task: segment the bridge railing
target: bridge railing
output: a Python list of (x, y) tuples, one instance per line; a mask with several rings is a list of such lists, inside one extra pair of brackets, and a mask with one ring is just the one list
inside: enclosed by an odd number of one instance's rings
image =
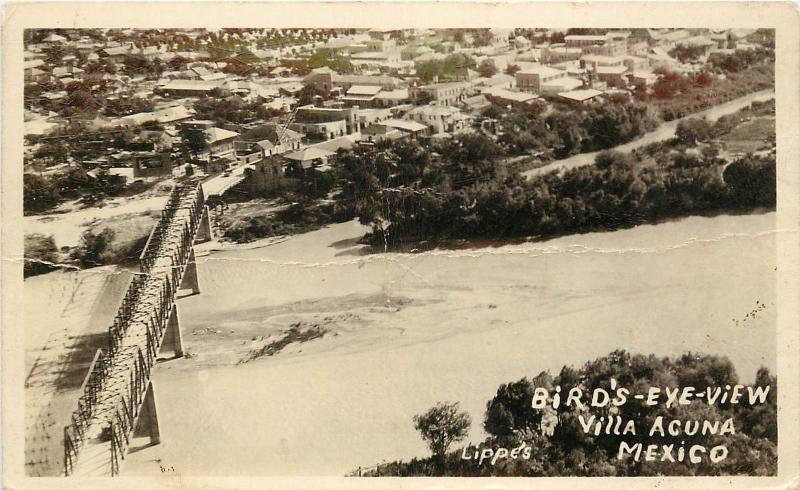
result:
[(201, 206), (204, 202), (201, 183), (194, 181), (177, 185), (172, 189), (171, 193), (158, 221), (151, 233), (140, 256), (140, 264), (144, 272), (149, 272), (157, 256), (157, 252), (166, 233), (180, 206), (183, 199), (188, 195), (196, 192), (195, 205), (199, 202)]
[(129, 327), (134, 310), (145, 288), (148, 277), (140, 273), (136, 273), (127, 290), (111, 326), (109, 328), (109, 343), (108, 350), (112, 356), (117, 352), (121, 344), (123, 338)]
[(155, 361), (155, 357), (148, 354), (156, 349), (153, 338), (148, 335), (146, 348), (147, 354), (143, 353), (141, 347), (137, 348), (135, 361), (132, 365), (126, 385), (123, 390), (120, 406), (114, 411), (114, 415), (109, 422), (108, 431), (111, 443), (110, 449), (111, 475), (115, 477), (119, 472), (119, 461), (125, 458), (126, 451), (136, 424), (141, 414), (141, 409), (148, 387), (150, 376), (150, 371)]
[(99, 394), (105, 388), (111, 366), (112, 359), (109, 353), (98, 351), (89, 374), (83, 386), (83, 393), (78, 400), (77, 409), (72, 413), (69, 425), (64, 428), (65, 451), (64, 460), (65, 473), (70, 474), (78, 454), (83, 445), (85, 434), (95, 413)]
[(175, 185), (171, 191), (166, 204), (162, 210), (159, 219), (151, 232), (140, 256), (140, 263), (141, 267), (144, 272), (149, 272), (152, 265), (149, 260), (155, 257), (155, 250), (157, 250), (160, 240), (174, 214), (174, 209), (179, 202), (181, 197), (182, 185)]

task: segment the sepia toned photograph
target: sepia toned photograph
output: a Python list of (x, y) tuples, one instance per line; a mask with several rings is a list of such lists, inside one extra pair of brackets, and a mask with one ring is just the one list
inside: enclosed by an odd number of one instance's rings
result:
[(66, 482), (89, 477), (337, 477), (356, 484), (367, 478), (453, 477), (517, 477), (676, 477), (775, 477), (797, 429), (779, 424), (779, 381), (796, 390), (797, 373), (779, 368), (787, 343), (778, 337), (779, 316), (795, 314), (796, 305), (780, 301), (781, 237), (797, 231), (779, 226), (780, 104), (776, 103), (777, 29), (768, 21), (761, 27), (609, 25), (537, 25), (533, 17), (518, 17), (518, 27), (417, 27), (350, 27), (342, 16), (337, 27), (240, 27), (120, 27), (120, 18), (104, 27), (25, 27), (19, 40), (20, 65), (6, 66), (22, 84), (17, 137), (21, 251), (17, 292), (2, 295), (20, 304), (21, 323), (13, 325), (21, 365), (20, 436), (25, 478), (56, 477)]

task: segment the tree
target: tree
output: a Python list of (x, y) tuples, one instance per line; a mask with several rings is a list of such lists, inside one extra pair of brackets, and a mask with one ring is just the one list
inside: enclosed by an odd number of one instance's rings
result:
[(712, 126), (705, 118), (692, 118), (680, 121), (676, 129), (676, 137), (681, 143), (693, 145), (700, 141), (710, 138), (712, 134)]
[(514, 76), (517, 72), (521, 70), (520, 66), (516, 64), (508, 64), (505, 70), (505, 73), (511, 76)]
[(723, 180), (730, 190), (732, 204), (737, 207), (744, 208), (759, 206), (775, 207), (776, 203), (776, 174), (775, 157), (758, 157), (748, 155), (728, 165), (723, 172)]
[(423, 440), (427, 443), (435, 458), (443, 462), (445, 454), (453, 443), (464, 439), (468, 433), (472, 421), (468, 413), (459, 411), (459, 402), (440, 402), (423, 414), (415, 415), (413, 419), (415, 429), (419, 431)]
[(304, 86), (300, 93), (298, 100), (298, 104), (301, 106), (307, 105), (315, 103), (318, 97), (323, 100), (328, 99), (328, 92), (321, 87), (314, 84), (309, 84)]
[(102, 265), (105, 263), (103, 255), (108, 250), (115, 235), (115, 232), (109, 228), (105, 228), (101, 232), (96, 234), (90, 230), (85, 231), (81, 238), (82, 243), (77, 249), (72, 252), (71, 257), (74, 260), (83, 268), (88, 268)]
[(500, 385), (494, 398), (487, 403), (484, 424), (484, 428), (488, 434), (500, 437), (521, 433), (537, 432), (541, 430), (542, 417), (543, 411), (531, 409), (533, 395), (535, 387), (551, 388), (552, 378), (548, 373), (543, 372), (533, 380), (524, 378), (516, 382)]
[(600, 169), (608, 169), (613, 167), (617, 167), (623, 169), (629, 169), (631, 165), (630, 159), (628, 155), (615, 150), (606, 150), (599, 152), (595, 158), (595, 165)]
[(495, 75), (498, 71), (496, 66), (494, 60), (488, 58), (480, 62), (478, 66), (478, 73), (483, 77), (491, 77)]
[(25, 258), (24, 267), (24, 277), (31, 277), (49, 272), (57, 268), (58, 252), (53, 236), (46, 236), (39, 234), (33, 234), (24, 236), (24, 254)]
[(57, 205), (60, 197), (57, 186), (50, 179), (33, 174), (25, 173), (23, 179), (23, 206), (24, 214), (30, 214), (44, 211)]
[(206, 149), (207, 143), (205, 134), (202, 129), (182, 127), (180, 134), (184, 145), (187, 151), (196, 158), (198, 154)]

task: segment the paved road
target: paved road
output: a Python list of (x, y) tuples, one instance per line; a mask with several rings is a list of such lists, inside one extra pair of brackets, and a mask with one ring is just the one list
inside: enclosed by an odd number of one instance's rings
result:
[(254, 165), (250, 164), (239, 164), (232, 169), (229, 175), (220, 174), (202, 183), (204, 195), (208, 197), (214, 195), (221, 195), (230, 188), (239, 183), (244, 179), (244, 173), (247, 168), (254, 168)]
[[(749, 105), (754, 101), (762, 101), (774, 98), (774, 89), (768, 89), (747, 95), (696, 113), (691, 114), (685, 117), (661, 124), (658, 128), (633, 141), (617, 146), (611, 149), (626, 152), (656, 142), (672, 138), (680, 121), (690, 118), (705, 117), (713, 121), (724, 115), (733, 113)], [(545, 166), (527, 171), (522, 173), (529, 179), (543, 174), (558, 170), (563, 171), (594, 163), (595, 157), (599, 152), (577, 154), (568, 158), (554, 161)]]

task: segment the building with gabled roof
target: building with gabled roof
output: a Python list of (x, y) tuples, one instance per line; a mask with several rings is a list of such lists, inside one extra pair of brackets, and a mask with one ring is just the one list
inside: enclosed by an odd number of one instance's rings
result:
[(532, 103), (538, 99), (538, 96), (530, 92), (524, 92), (514, 91), (498, 87), (492, 87), (482, 90), (482, 95), (499, 105), (504, 106), (510, 105), (515, 106), (526, 106)]
[(602, 91), (594, 89), (578, 89), (559, 93), (556, 95), (568, 102), (579, 104), (585, 104), (590, 102), (603, 94)]
[(239, 133), (215, 127), (211, 127), (204, 130), (203, 132), (209, 157), (212, 161), (216, 159), (233, 157), (236, 140), (240, 137)]
[(326, 165), (329, 158), (335, 155), (335, 152), (313, 147), (309, 147), (296, 152), (285, 154), (284, 157), (305, 170), (311, 168)]
[(63, 36), (59, 35), (55, 33), (52, 33), (45, 38), (44, 38), (42, 42), (47, 43), (62, 43), (67, 41), (67, 38)]

